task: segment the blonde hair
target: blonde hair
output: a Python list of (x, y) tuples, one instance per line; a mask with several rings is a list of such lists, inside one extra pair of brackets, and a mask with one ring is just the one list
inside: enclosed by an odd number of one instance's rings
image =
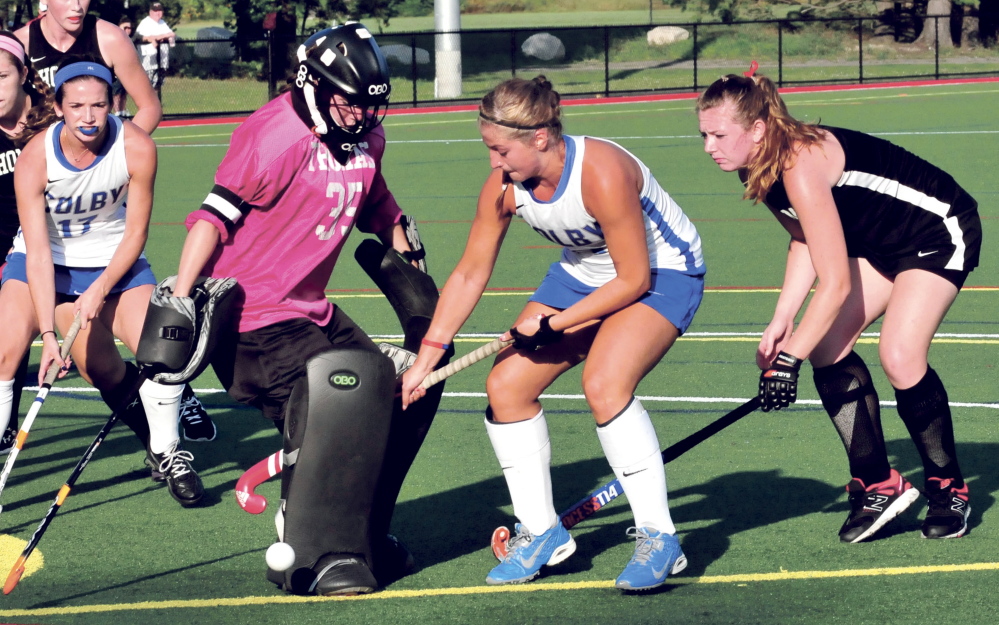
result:
[(504, 81), (482, 98), (479, 107), (479, 118), (478, 122), (480, 129), (486, 124), (492, 124), (509, 129), (511, 137), (524, 142), (529, 141), (537, 129), (544, 128), (548, 130), (550, 140), (557, 142), (562, 136), (560, 96), (545, 76), (540, 75), (531, 80), (515, 78)]
[(753, 199), (754, 203), (764, 200), (770, 189), (784, 171), (793, 165), (797, 153), (803, 149), (821, 142), (826, 134), (817, 125), (798, 121), (790, 115), (773, 82), (765, 76), (746, 77), (730, 74), (717, 80), (700, 95), (695, 108), (700, 112), (730, 103), (734, 110), (734, 120), (744, 129), (748, 130), (757, 119), (766, 123), (766, 131), (753, 159), (746, 168), (746, 190), (743, 199)]

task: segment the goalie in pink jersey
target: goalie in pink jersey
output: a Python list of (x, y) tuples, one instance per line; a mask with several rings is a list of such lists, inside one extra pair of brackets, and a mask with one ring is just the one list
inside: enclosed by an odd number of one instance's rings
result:
[(388, 531), (392, 509), (409, 462), (399, 464), (393, 437), (399, 438), (393, 417), (395, 371), (392, 362), (344, 312), (326, 299), (325, 289), (348, 235), (355, 228), (374, 235), (400, 253), (412, 254), (400, 211), (381, 174), (381, 160), (386, 141), (381, 124), (390, 93), (388, 64), (368, 30), (355, 22), (313, 34), (298, 50), (298, 72), (290, 89), (254, 113), (234, 132), (229, 150), (216, 174), (215, 185), (200, 208), (187, 217), (189, 232), (182, 254), (174, 296), (187, 296), (198, 275), (236, 278), (243, 292), (237, 308), (238, 333), (221, 341), (211, 361), (220, 380), (234, 399), (260, 409), (284, 434), (281, 506), (277, 514), (278, 539), (294, 548), (295, 562), (287, 571), (268, 569), (268, 578), (286, 591), (305, 594), (339, 595), (370, 592), (414, 570), (413, 557)]

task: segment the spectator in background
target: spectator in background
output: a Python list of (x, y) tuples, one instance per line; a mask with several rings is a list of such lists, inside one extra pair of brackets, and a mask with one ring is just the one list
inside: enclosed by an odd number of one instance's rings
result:
[(150, 5), (148, 15), (140, 21), (136, 30), (137, 37), (141, 44), (139, 50), (143, 69), (145, 70), (153, 87), (158, 91), (162, 88), (163, 78), (169, 65), (169, 56), (170, 48), (175, 44), (175, 33), (163, 19), (164, 7), (160, 2), (154, 2)]
[[(123, 119), (129, 119), (131, 116), (127, 109), (127, 104), (128, 94), (121, 82), (116, 76), (112, 86), (112, 108), (114, 114)], [(132, 19), (127, 16), (123, 16), (119, 22), (119, 28), (134, 42)]]

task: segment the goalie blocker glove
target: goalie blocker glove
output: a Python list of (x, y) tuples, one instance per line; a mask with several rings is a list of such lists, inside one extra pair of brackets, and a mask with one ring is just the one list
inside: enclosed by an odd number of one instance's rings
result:
[(524, 335), (514, 327), (509, 331), (513, 339), (513, 347), (517, 349), (528, 351), (535, 351), (546, 345), (555, 343), (561, 340), (564, 334), (564, 330), (556, 331), (550, 327), (550, 320), (553, 315), (543, 316), (539, 323), (539, 330), (535, 333), (531, 335)]
[(796, 401), (798, 374), (802, 361), (796, 357), (785, 352), (780, 351), (771, 367), (763, 372), (760, 377), (759, 394), (761, 402), (761, 409), (765, 412), (785, 408)]
[(166, 384), (184, 384), (197, 377), (209, 364), (212, 352), (231, 317), (230, 313), (236, 292), (236, 280), (231, 278), (211, 278), (199, 277), (192, 289), (190, 297), (174, 297), (173, 290), (177, 276), (170, 276), (159, 283), (152, 293), (136, 354), (136, 362), (152, 374), (151, 378), (154, 382)]

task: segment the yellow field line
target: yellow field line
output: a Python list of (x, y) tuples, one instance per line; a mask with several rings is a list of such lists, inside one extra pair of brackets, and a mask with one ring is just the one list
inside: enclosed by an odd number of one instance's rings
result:
[[(424, 598), (446, 596), (466, 596), (490, 594), (558, 591), (615, 588), (612, 580), (540, 583), (502, 586), (480, 586), (428, 589), (388, 590), (373, 594), (348, 597), (309, 597), (286, 595), (155, 601), (113, 604), (101, 604), (44, 608), (0, 610), (0, 617), (29, 617), (186, 608), (244, 607), (248, 606), (346, 601), (361, 601)], [(743, 584), (763, 582), (890, 576), (999, 570), (999, 562), (836, 570), (830, 571), (789, 571), (782, 569), (778, 572), (677, 578), (672, 583), (676, 585), (713, 584)]]

